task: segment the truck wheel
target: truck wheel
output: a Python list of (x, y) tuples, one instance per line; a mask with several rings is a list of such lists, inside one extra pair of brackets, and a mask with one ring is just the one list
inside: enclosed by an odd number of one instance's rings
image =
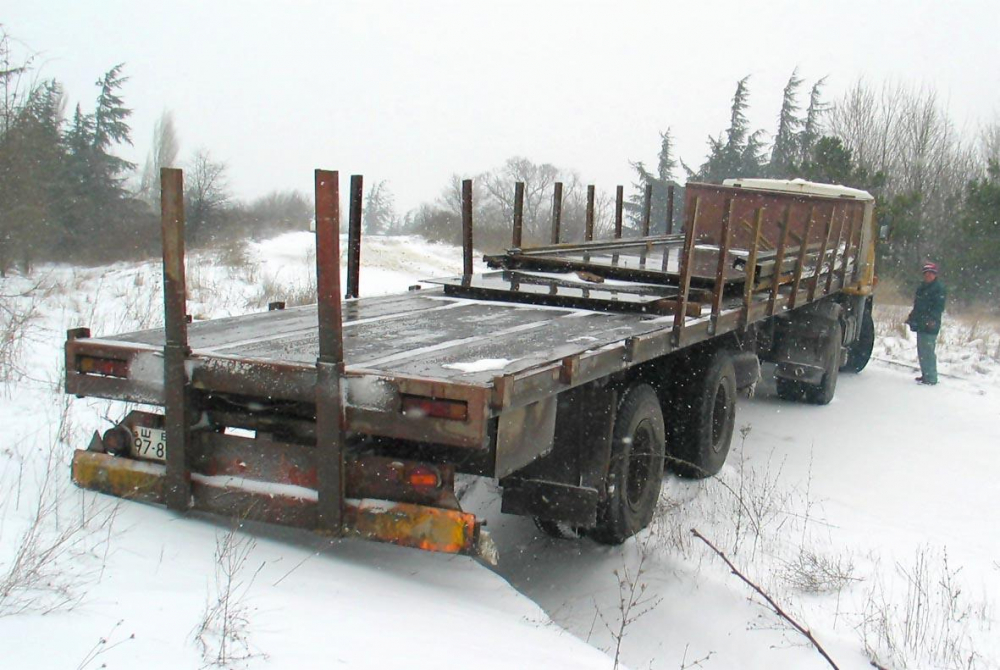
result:
[(550, 537), (562, 540), (569, 540), (578, 539), (583, 536), (582, 528), (562, 521), (555, 521), (538, 517), (534, 517), (534, 521), (537, 528)]
[(831, 403), (835, 393), (840, 367), (840, 355), (843, 330), (838, 320), (833, 326), (824, 343), (824, 351), (825, 371), (821, 383), (817, 385), (805, 385), (805, 399), (809, 404), (824, 405)]
[(861, 329), (858, 337), (849, 349), (847, 361), (844, 366), (839, 369), (843, 371), (855, 373), (861, 372), (869, 362), (873, 349), (875, 338), (875, 330), (871, 309), (866, 309), (862, 318)]
[(707, 358), (704, 367), (696, 366), (682, 383), (677, 383), (671, 425), (671, 434), (669, 459), (671, 470), (682, 477), (700, 479), (715, 475), (723, 467), (729, 451), (734, 428), (737, 393), (734, 367), (729, 355), (720, 351)]
[(662, 481), (665, 447), (665, 428), (660, 402), (654, 390), (648, 384), (638, 384), (629, 389), (620, 403), (615, 417), (606, 495), (599, 509), (597, 526), (587, 534), (602, 544), (620, 544), (647, 526), (652, 518)]

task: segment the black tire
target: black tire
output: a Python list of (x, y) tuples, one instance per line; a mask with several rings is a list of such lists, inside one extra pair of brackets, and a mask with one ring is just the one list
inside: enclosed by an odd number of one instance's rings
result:
[(651, 521), (659, 495), (662, 480), (665, 451), (665, 428), (660, 402), (653, 388), (646, 384), (638, 384), (628, 390), (619, 404), (615, 417), (606, 495), (599, 508), (597, 525), (587, 534), (602, 544), (620, 544), (647, 526)]
[(824, 342), (824, 360), (825, 370), (821, 383), (817, 385), (805, 385), (805, 399), (808, 403), (818, 405), (825, 405), (830, 403), (834, 397), (840, 369), (840, 356), (843, 337), (843, 329), (838, 320), (833, 325)]
[(715, 475), (723, 466), (728, 454), (734, 429), (737, 394), (735, 372), (731, 359), (726, 352), (720, 351), (702, 359), (680, 374), (673, 392), (670, 420), (669, 468), (675, 473), (685, 478), (700, 479)]
[(574, 540), (583, 537), (583, 529), (578, 526), (573, 525), (566, 522), (556, 521), (534, 517), (534, 521), (537, 528), (550, 537), (562, 540)]
[(867, 307), (863, 314), (860, 333), (849, 349), (847, 361), (840, 371), (859, 373), (867, 366), (873, 350), (875, 338), (875, 329), (871, 309)]

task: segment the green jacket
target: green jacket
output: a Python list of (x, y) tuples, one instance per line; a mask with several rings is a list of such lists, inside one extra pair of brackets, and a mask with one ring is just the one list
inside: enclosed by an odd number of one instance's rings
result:
[(942, 315), (946, 300), (946, 289), (940, 280), (936, 279), (929, 283), (921, 283), (916, 290), (913, 308), (906, 321), (912, 330), (919, 333), (937, 334), (940, 329)]

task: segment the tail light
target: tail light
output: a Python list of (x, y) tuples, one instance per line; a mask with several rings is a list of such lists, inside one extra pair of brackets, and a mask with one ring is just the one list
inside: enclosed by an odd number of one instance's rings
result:
[(407, 480), (410, 485), (415, 488), (438, 488), (441, 484), (441, 478), (439, 473), (435, 468), (424, 465), (418, 465), (410, 470), (407, 476)]
[(108, 358), (101, 358), (89, 356), (79, 356), (77, 359), (77, 371), (86, 374), (95, 374), (113, 377), (128, 378), (129, 365), (128, 361)]
[(407, 416), (420, 417), (427, 417), (459, 421), (466, 421), (468, 416), (468, 407), (466, 402), (462, 401), (439, 399), (408, 395), (402, 395), (402, 413)]

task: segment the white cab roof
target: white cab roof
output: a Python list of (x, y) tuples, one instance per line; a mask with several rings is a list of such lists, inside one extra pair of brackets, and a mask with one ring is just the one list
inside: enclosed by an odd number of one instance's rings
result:
[(774, 191), (831, 197), (839, 197), (859, 200), (870, 201), (875, 199), (866, 191), (844, 186), (806, 181), (802, 179), (787, 180), (751, 178), (749, 179), (728, 179), (723, 182), (725, 186), (746, 188), (750, 189)]

